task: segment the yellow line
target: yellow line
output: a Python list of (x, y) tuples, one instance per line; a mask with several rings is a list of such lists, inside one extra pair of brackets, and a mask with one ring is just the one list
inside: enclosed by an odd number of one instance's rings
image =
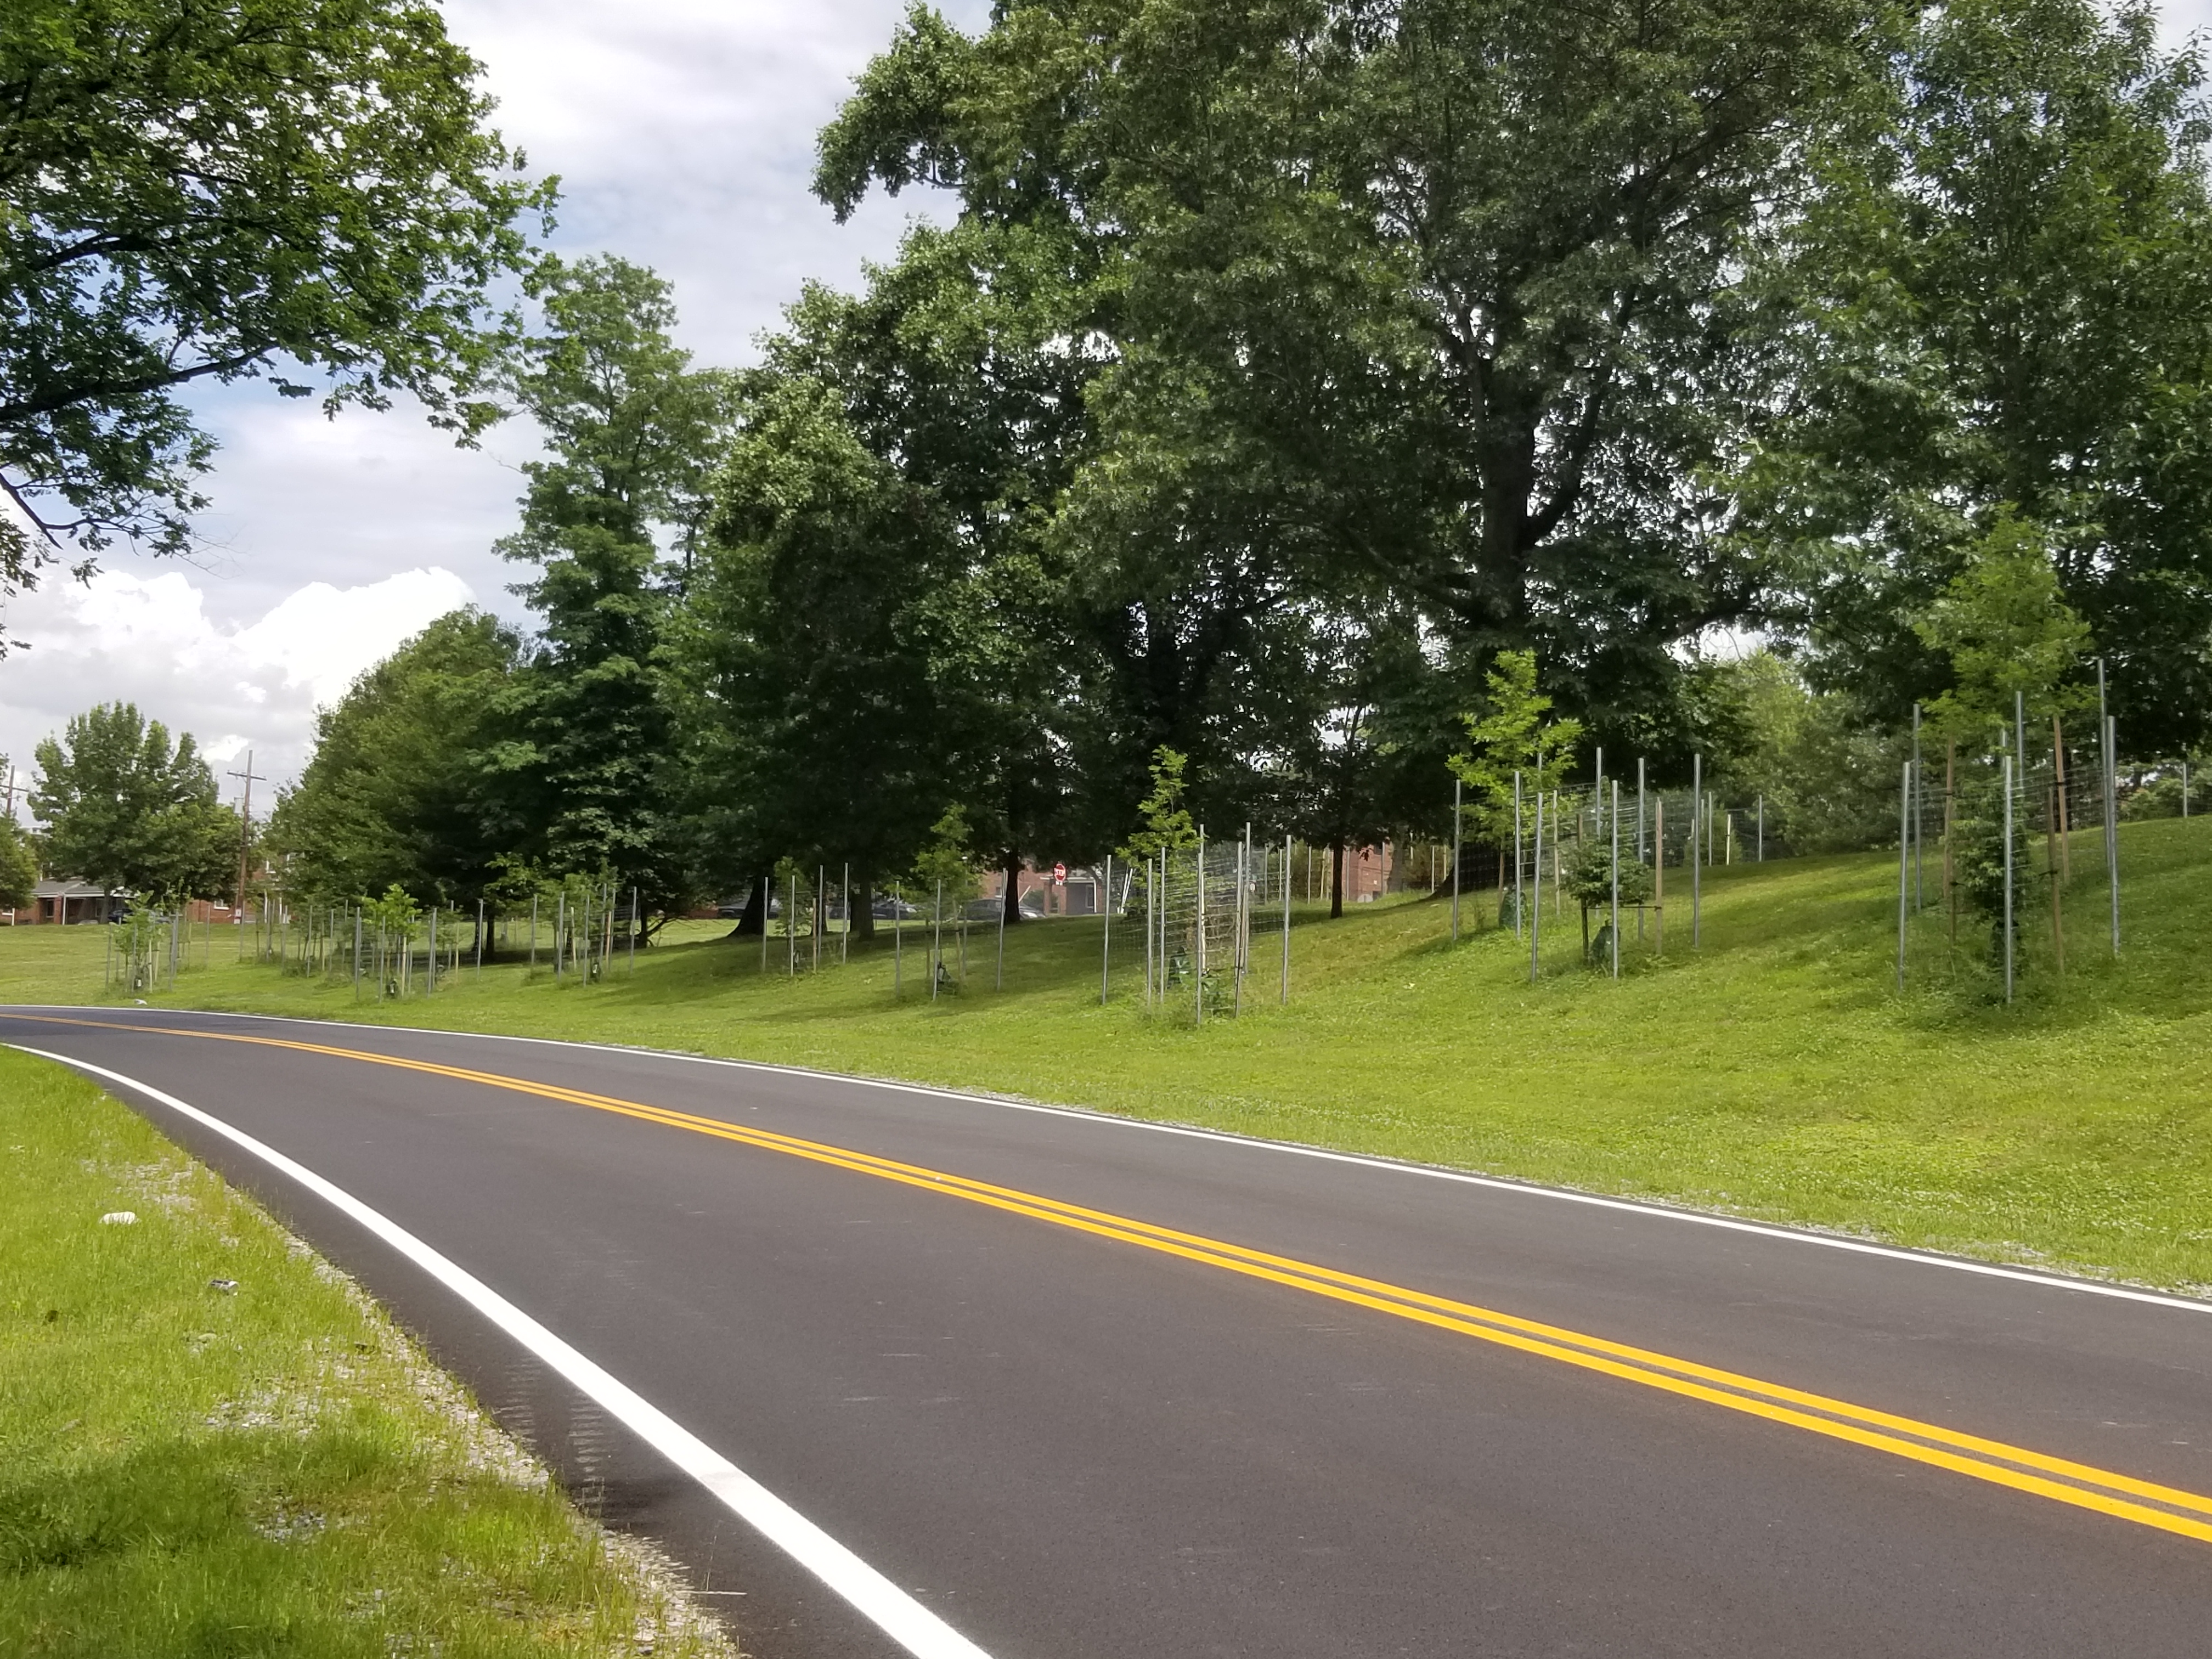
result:
[(896, 1160), (678, 1110), (498, 1073), (298, 1040), (40, 1015), (51, 1023), (242, 1043), (346, 1059), (535, 1096), (718, 1138), (950, 1196), (1383, 1313), (2172, 1533), (2212, 1542), (2212, 1522), (2127, 1501), (2119, 1492), (2212, 1517), (2212, 1498), (1740, 1374), (1257, 1249)]

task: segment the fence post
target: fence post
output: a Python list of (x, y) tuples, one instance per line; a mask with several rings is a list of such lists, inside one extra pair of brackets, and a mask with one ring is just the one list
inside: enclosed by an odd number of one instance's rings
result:
[(1612, 976), (1617, 980), (1620, 975), (1620, 890), (1619, 871), (1620, 844), (1619, 804), (1620, 786), (1617, 778), (1612, 785), (1611, 815), (1611, 917), (1610, 925)]
[(1698, 948), (1701, 942), (1701, 891), (1699, 824), (1705, 815), (1702, 781), (1702, 755), (1693, 755), (1692, 799), (1688, 859), (1692, 888), (1692, 948)]
[(2015, 756), (2007, 756), (2002, 758), (2002, 780), (2004, 794), (2002, 824), (2004, 838), (2003, 876), (2004, 879), (2003, 904), (2005, 995), (2008, 1005), (2013, 1000), (2014, 969), (2014, 864), (2013, 834), (2014, 825), (2014, 789)]
[(1285, 841), (1285, 858), (1281, 884), (1282, 902), (1281, 979), (1280, 1003), (1287, 1006), (1291, 962), (1291, 921), (1292, 838), (1286, 834)]
[(943, 903), (943, 882), (940, 878), (936, 884), (936, 896), (933, 912), (933, 960), (931, 969), (931, 1000), (938, 1000), (939, 982), (943, 975), (942, 945)]
[(892, 890), (891, 920), (894, 936), (894, 996), (896, 1000), (901, 994), (902, 972), (902, 883), (895, 882)]
[[(2054, 776), (2051, 792), (2051, 805), (2046, 836), (2046, 859), (2051, 888), (2055, 966), (2057, 977), (2062, 984), (2064, 969), (2063, 913), (2063, 755), (2054, 740)], [(2054, 739), (2057, 731), (2057, 717), (2053, 717)]]
[[(1003, 991), (1005, 934), (1007, 892), (1001, 892), (998, 907), (998, 919), (994, 975), (994, 991)], [(1008, 884), (1012, 896), (1016, 903), (1019, 903), (1018, 877), (1010, 878)]]
[(1112, 905), (1112, 859), (1109, 852), (1105, 858), (1101, 884), (1102, 948), (1102, 975), (1101, 1004), (1103, 1007), (1108, 1002), (1110, 972), (1110, 921)]
[(1554, 894), (1554, 916), (1556, 921), (1564, 916), (1563, 869), (1562, 848), (1565, 813), (1563, 789), (1553, 789), (1552, 823), (1553, 848), (1552, 872)]
[[(640, 895), (638, 886), (633, 884), (630, 911), (630, 927), (627, 953), (627, 974), (634, 978), (636, 940), (641, 924), (641, 916), (639, 902)], [(481, 938), (481, 920), (479, 925), (479, 941)]]
[(1522, 870), (1523, 861), (1522, 790), (1521, 773), (1517, 769), (1514, 775), (1514, 860), (1515, 932), (1516, 940), (1522, 936), (1525, 904)]
[(1249, 838), (1249, 828), (1248, 824), (1244, 841), (1239, 843), (1237, 850), (1236, 897), (1232, 911), (1232, 1013), (1241, 1018), (1242, 988), (1244, 974), (1245, 908), (1249, 873), (1246, 854)]
[(1204, 989), (1206, 968), (1206, 837), (1202, 824), (1198, 835), (1195, 894), (1197, 923), (1193, 960), (1195, 992), (1195, 1024), (1202, 1026), (1204, 1016)]
[(1943, 860), (1942, 879), (1944, 900), (1948, 915), (1948, 942), (1955, 947), (1957, 938), (1958, 901), (1954, 878), (1954, 842), (1956, 781), (1955, 776), (1956, 738), (1947, 740), (1945, 786), (1942, 831)]
[(1530, 918), (1529, 936), (1531, 948), (1529, 975), (1532, 984), (1536, 981), (1540, 955), (1542, 870), (1541, 860), (1543, 840), (1544, 792), (1540, 789), (1536, 793), (1534, 835), (1535, 857), (1534, 882), (1538, 902)]
[(1906, 982), (1907, 927), (1910, 905), (1910, 876), (1913, 845), (1911, 831), (1916, 766), (1911, 760), (1905, 762), (1901, 775), (1900, 804), (1900, 854), (1898, 921), (1898, 988), (1902, 993)]
[(849, 960), (849, 941), (853, 930), (854, 919), (850, 887), (850, 865), (848, 860), (843, 863), (841, 878), (841, 902), (845, 911), (844, 927), (840, 944), (839, 962), (842, 966)]
[(1146, 893), (1147, 901), (1145, 914), (1144, 1006), (1148, 1013), (1153, 1007), (1157, 973), (1155, 945), (1158, 929), (1159, 903), (1159, 884), (1158, 874), (1158, 849), (1146, 859)]
[(1911, 815), (1913, 852), (1913, 902), (1916, 912), (1924, 908), (1924, 775), (1922, 769), (1920, 744), (1922, 719), (1921, 706), (1917, 701), (1912, 707), (1911, 749), (1911, 758), (1913, 769), (1914, 789)]
[(2119, 884), (2117, 866), (2116, 782), (2117, 748), (2116, 720), (2107, 714), (2105, 720), (2104, 742), (2105, 774), (2104, 783), (2106, 854), (2110, 903), (2112, 947), (2114, 954), (2118, 956), (2121, 945)]

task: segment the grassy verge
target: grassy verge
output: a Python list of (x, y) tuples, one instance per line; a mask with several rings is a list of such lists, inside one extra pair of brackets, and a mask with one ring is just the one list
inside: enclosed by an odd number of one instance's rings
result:
[[(194, 1164), (120, 1104), (61, 1068), (0, 1049), (0, 1653), (28, 1656), (321, 1656), (728, 1655), (731, 1650), (642, 1554), (580, 1518), (544, 1475), (353, 1288), (206, 1169)], [(118, 1211), (135, 1213), (135, 1224), (102, 1224)]]
[[(1532, 985), (1525, 946), (1492, 929), (1450, 945), (1440, 904), (1365, 906), (1339, 921), (1297, 918), (1291, 1006), (1273, 1006), (1272, 958), (1262, 952), (1248, 1013), (1199, 1029), (1140, 1009), (1134, 956), (1119, 957), (1113, 1001), (1100, 1006), (1097, 923), (1051, 921), (1014, 930), (1003, 992), (994, 990), (988, 935), (972, 939), (969, 988), (933, 1005), (911, 944), (897, 1000), (887, 948), (787, 979), (780, 940), (763, 974), (758, 941), (731, 942), (704, 924), (641, 955), (635, 975), (581, 988), (505, 963), (408, 1003), (356, 1002), (352, 988), (215, 960), (185, 975), (171, 1000), (195, 1006), (617, 1041), (963, 1085), (1865, 1232), (1915, 1244), (2179, 1285), (2212, 1285), (2212, 820), (2123, 827), (2126, 951), (2111, 955), (2095, 838), (2078, 839), (2063, 979), (2050, 959), (2047, 896), (2031, 908), (2018, 1003), (1998, 1002), (1978, 941), (1951, 946), (1939, 914), (1912, 924), (1911, 987), (1894, 991), (1897, 872), (1893, 854), (1739, 866), (1708, 877), (1701, 948), (1690, 950), (1682, 872), (1669, 872), (1668, 954), (1632, 945), (1620, 983), (1582, 968), (1574, 917), (1547, 927), (1554, 948)], [(99, 997), (99, 943), (89, 928), (0, 936), (0, 998)]]

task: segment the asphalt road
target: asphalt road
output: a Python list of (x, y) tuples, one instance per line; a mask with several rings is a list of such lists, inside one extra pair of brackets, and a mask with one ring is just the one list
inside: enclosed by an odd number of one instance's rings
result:
[[(1497, 1655), (2204, 1655), (2211, 1642), (2212, 1307), (2142, 1297), (1396, 1166), (920, 1090), (609, 1048), (172, 1012), (0, 1010), (0, 1037), (145, 1083), (270, 1146), (410, 1234), (585, 1357), (993, 1659)], [(600, 1514), (660, 1540), (761, 1659), (839, 1659), (928, 1650), (823, 1581), (616, 1407), (330, 1198), (177, 1109), (110, 1085), (364, 1282)]]

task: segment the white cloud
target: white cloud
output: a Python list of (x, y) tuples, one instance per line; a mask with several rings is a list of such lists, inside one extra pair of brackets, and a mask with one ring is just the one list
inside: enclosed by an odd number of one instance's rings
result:
[(470, 585), (448, 569), (418, 567), (349, 589), (319, 581), (299, 588), (248, 624), (228, 626), (210, 617), (204, 589), (179, 568), (149, 576), (119, 569), (102, 573), (85, 586), (63, 580), (15, 601), (9, 618), (8, 634), (27, 646), (0, 661), (0, 750), (28, 771), (37, 740), (60, 729), (70, 716), (102, 702), (133, 702), (147, 717), (195, 735), (215, 760), (228, 763), (252, 749), (255, 771), (279, 783), (295, 776), (311, 746), (314, 708), (337, 701), (357, 675), (437, 617), (474, 600)]
[[(946, 200), (931, 191), (870, 202), (842, 227), (809, 191), (816, 132), (833, 116), (862, 66), (890, 42), (905, 0), (633, 0), (616, 11), (599, 0), (448, 0), (447, 29), (484, 63), (500, 129), (526, 152), (533, 173), (561, 176), (562, 196), (554, 246), (567, 256), (609, 252), (653, 267), (674, 283), (683, 342), (703, 364), (739, 365), (809, 277), (852, 287), (865, 260), (888, 258), (913, 216), (945, 214)], [(326, 421), (310, 402), (278, 399), (264, 382), (196, 388), (188, 401), (222, 446), (206, 489), (216, 507), (198, 526), (212, 547), (205, 602), (220, 621), (242, 623), (310, 579), (354, 586), (425, 560), (457, 572), (506, 617), (522, 619), (491, 543), (514, 526), (521, 483), (514, 467), (536, 454), (537, 435), (521, 421), (495, 428), (481, 451), (459, 450), (403, 399), (388, 414), (352, 410)], [(945, 9), (963, 27), (981, 27), (988, 15), (984, 0), (957, 0)], [(150, 569), (123, 553), (109, 559), (119, 568)]]

